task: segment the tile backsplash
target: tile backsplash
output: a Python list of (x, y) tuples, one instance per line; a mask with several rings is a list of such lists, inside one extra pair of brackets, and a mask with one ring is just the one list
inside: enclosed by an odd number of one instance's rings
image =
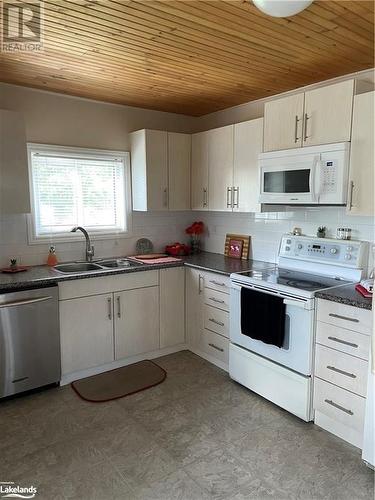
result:
[[(327, 237), (335, 237), (337, 227), (352, 227), (352, 239), (365, 240), (373, 244), (375, 240), (374, 217), (362, 217), (348, 216), (344, 207), (297, 207), (290, 211), (280, 212), (271, 212), (251, 214), (209, 212), (199, 212), (199, 218), (204, 221), (207, 227), (207, 232), (203, 242), (203, 247), (206, 251), (223, 253), (225, 234), (230, 233), (251, 235), (251, 251), (250, 258), (272, 262), (276, 261), (278, 247), (282, 234), (289, 232), (295, 227), (300, 227), (304, 235), (315, 236), (318, 226), (327, 226)], [(373, 258), (371, 250), (370, 252), (367, 272), (373, 268)]]
[[(195, 220), (202, 220), (206, 226), (206, 233), (203, 238), (203, 249), (212, 252), (223, 253), (225, 237), (226, 233), (251, 234), (251, 258), (275, 263), (280, 239), (285, 232), (289, 232), (296, 226), (302, 229), (303, 234), (315, 235), (318, 226), (323, 225), (327, 227), (327, 237), (335, 237), (337, 227), (352, 227), (352, 239), (364, 240), (375, 243), (374, 218), (348, 216), (343, 207), (298, 207), (291, 211), (259, 213), (255, 214), (211, 212), (162, 212), (148, 213), (134, 212), (132, 237), (127, 238), (94, 240), (95, 252), (96, 257), (105, 257), (129, 255), (135, 252), (135, 242), (143, 236), (153, 240), (155, 251), (161, 251), (167, 243), (178, 241), (187, 242), (187, 236), (183, 230)], [(8, 265), (10, 258), (17, 258), (19, 262), (25, 265), (45, 264), (50, 244), (54, 244), (53, 239), (45, 244), (29, 245), (27, 237), (27, 215), (13, 215), (0, 218), (0, 266)], [(59, 262), (84, 259), (84, 239), (82, 235), (82, 241), (63, 242), (55, 244)], [(374, 267), (371, 251), (368, 266), (368, 272)]]
[[(93, 239), (93, 244), (95, 248), (95, 258), (130, 255), (135, 253), (135, 242), (142, 237), (149, 238), (154, 244), (155, 251), (162, 251), (166, 243), (186, 240), (184, 229), (191, 223), (194, 217), (190, 212), (147, 213), (133, 212), (133, 228), (131, 237), (125, 238), (98, 240)], [(10, 258), (16, 258), (20, 264), (29, 265), (45, 264), (50, 244), (55, 244), (57, 256), (60, 262), (76, 260), (81, 260), (85, 258), (85, 241), (82, 234), (82, 241), (62, 242), (54, 243), (53, 238), (46, 243), (29, 245), (27, 233), (27, 215), (18, 215), (4, 216), (0, 218), (0, 267), (8, 264)]]

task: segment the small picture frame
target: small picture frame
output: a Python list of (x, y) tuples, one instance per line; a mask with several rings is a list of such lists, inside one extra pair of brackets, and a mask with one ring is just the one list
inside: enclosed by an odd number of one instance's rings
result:
[(230, 257), (246, 260), (250, 259), (249, 258), (250, 246), (250, 239), (251, 239), (249, 235), (245, 235), (227, 234), (225, 242), (224, 255)]
[(236, 258), (241, 259), (242, 255), (243, 245), (243, 240), (230, 239), (229, 242), (228, 256)]

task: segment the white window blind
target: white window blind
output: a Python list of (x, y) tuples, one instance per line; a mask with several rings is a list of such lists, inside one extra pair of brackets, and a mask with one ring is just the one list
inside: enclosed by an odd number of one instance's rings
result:
[(91, 231), (99, 233), (113, 233), (126, 231), (126, 209), (125, 170), (124, 159), (109, 156), (102, 158), (92, 154), (88, 156), (60, 154), (58, 150), (45, 152), (31, 151), (30, 157), (33, 194), (33, 211), (34, 229), (36, 238), (50, 235), (68, 233), (75, 225), (80, 225)]

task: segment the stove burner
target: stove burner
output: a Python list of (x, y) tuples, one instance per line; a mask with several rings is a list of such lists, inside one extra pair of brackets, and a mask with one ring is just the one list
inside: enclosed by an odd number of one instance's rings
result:
[(296, 288), (309, 289), (313, 290), (314, 289), (320, 288), (322, 287), (322, 283), (312, 281), (300, 280), (287, 280), (286, 285)]

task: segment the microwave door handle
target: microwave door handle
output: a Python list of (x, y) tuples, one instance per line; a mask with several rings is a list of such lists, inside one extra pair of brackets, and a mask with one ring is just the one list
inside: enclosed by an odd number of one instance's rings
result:
[(319, 195), (319, 190), (317, 193), (316, 189), (317, 179), (318, 178), (320, 177), (319, 173), (320, 169), (320, 157), (318, 156), (314, 158), (312, 169), (311, 167), (310, 171), (309, 186), (313, 201), (317, 201), (317, 199)]

